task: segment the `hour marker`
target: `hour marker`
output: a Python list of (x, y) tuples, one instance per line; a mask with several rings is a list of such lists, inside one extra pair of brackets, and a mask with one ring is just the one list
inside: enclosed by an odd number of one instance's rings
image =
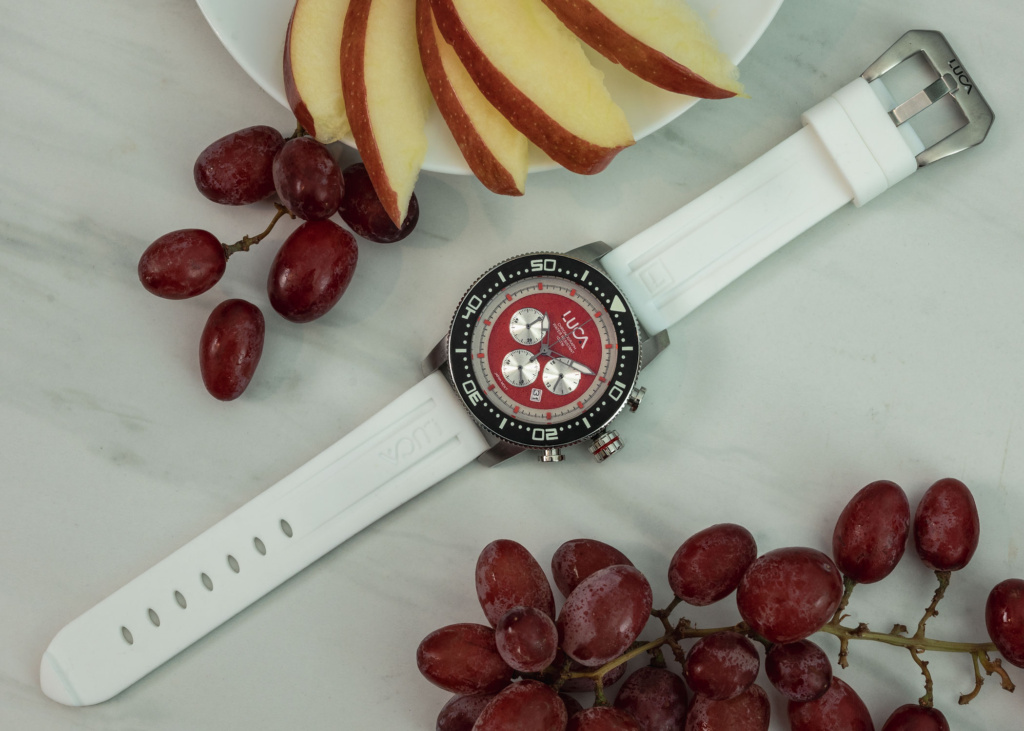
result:
[(635, 347), (631, 346), (623, 346), (621, 349), (621, 350), (626, 351), (633, 351)]
[(503, 283), (506, 281), (506, 277), (500, 272), (498, 272), (498, 276), (501, 282)]
[(585, 282), (587, 277), (589, 274), (589, 269), (588, 269), (584, 271), (584, 272), (580, 277), (580, 282)]
[(498, 428), (501, 429), (505, 427), (507, 423), (507, 419), (503, 418)]
[(464, 348), (457, 348), (453, 351), (457, 354), (463, 354), (467, 352), (468, 351)]
[(614, 312), (625, 312), (626, 309), (621, 299), (616, 295), (611, 303), (610, 310)]
[(587, 428), (591, 428), (591, 425), (585, 416), (584, 418), (583, 416), (582, 421)]

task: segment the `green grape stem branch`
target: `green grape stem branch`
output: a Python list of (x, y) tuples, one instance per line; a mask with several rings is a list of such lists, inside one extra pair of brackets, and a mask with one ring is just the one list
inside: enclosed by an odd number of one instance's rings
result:
[[(856, 582), (848, 578), (844, 579), (845, 591), (839, 607), (830, 621), (818, 631), (838, 638), (840, 645), (838, 662), (843, 669), (849, 666), (849, 646), (852, 641), (871, 641), (907, 649), (925, 677), (925, 694), (918, 700), (921, 706), (932, 707), (932, 681), (927, 662), (920, 657), (926, 652), (963, 653), (972, 657), (975, 674), (975, 687), (969, 692), (960, 695), (958, 703), (965, 706), (979, 694), (986, 675), (999, 675), (1002, 689), (1013, 692), (1015, 687), (999, 658), (990, 658), (988, 654), (997, 650), (993, 642), (977, 643), (950, 641), (926, 637), (925, 633), (927, 620), (938, 614), (937, 607), (949, 584), (950, 571), (935, 571), (939, 584), (914, 633), (910, 635), (906, 625), (897, 624), (887, 633), (872, 631), (864, 622), (851, 627), (842, 623), (850, 616), (844, 613)], [(620, 656), (597, 668), (573, 671), (569, 660), (560, 668), (554, 667), (537, 676), (558, 689), (568, 680), (580, 678), (594, 681), (597, 706), (607, 704), (604, 692), (604, 679), (610, 671), (644, 654), (652, 655), (652, 664), (664, 666), (663, 648), (668, 648), (680, 665), (685, 662), (685, 652), (680, 642), (727, 631), (738, 632), (763, 645), (767, 652), (772, 643), (760, 636), (743, 622), (727, 627), (697, 628), (685, 617), (672, 623), (671, 616), (682, 600), (676, 596), (666, 608), (653, 610), (651, 614), (663, 624), (664, 635), (652, 640), (635, 642), (631, 648)]]
[(296, 217), (283, 206), (279, 203), (275, 203), (276, 213), (270, 223), (264, 231), (253, 236), (245, 235), (238, 241), (230, 245), (222, 244), (225, 256), (228, 259), (231, 255), (240, 251), (247, 251), (253, 246), (261, 242), (266, 236), (270, 234), (279, 220), (286, 215), (293, 219)]

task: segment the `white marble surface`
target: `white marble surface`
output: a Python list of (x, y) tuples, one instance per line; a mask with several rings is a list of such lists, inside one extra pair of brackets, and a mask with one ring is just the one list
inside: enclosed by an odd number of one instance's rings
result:
[[(914, 503), (936, 478), (953, 475), (972, 486), (981, 512), (983, 540), (971, 565), (957, 576), (931, 631), (945, 639), (984, 640), (983, 602), (991, 585), (1024, 572), (1020, 519), (1024, 511), (1024, 214), (1017, 180), (1024, 163), (1020, 88), (1022, 10), (1015, 0), (965, 6), (952, 0), (789, 0), (741, 68), (751, 100), (699, 105), (589, 179), (553, 171), (532, 178), (524, 200), (498, 199), (467, 178), (426, 173), (417, 187), (423, 213), (417, 234), (396, 247), (361, 246), (358, 277), (336, 310), (318, 323), (295, 327), (271, 313), (263, 288), (273, 242), (235, 260), (218, 288), (187, 303), (162, 301), (143, 292), (134, 272), (142, 248), (168, 229), (208, 227), (227, 240), (262, 229), (270, 208), (225, 211), (199, 197), (190, 179), (193, 158), (211, 139), (252, 123), (291, 128), (290, 114), (265, 95), (228, 56), (193, 4), (179, 0), (4, 3), (0, 52), (0, 729), (245, 729), (430, 728), (447, 695), (420, 678), (412, 656), (421, 636), (445, 623), (481, 620), (471, 576), (478, 551), (495, 537), (515, 538), (545, 562), (562, 540), (587, 535), (618, 545), (653, 579), (658, 604), (667, 602), (666, 562), (683, 538), (717, 521), (745, 523), (764, 550), (785, 545), (828, 546), (835, 517), (856, 489), (875, 478), (899, 481)], [(797, 130), (799, 114), (846, 82), (910, 27), (943, 30), (996, 110), (997, 122), (984, 145), (917, 173), (863, 209), (845, 208), (791, 244), (677, 326), (671, 351), (642, 376), (649, 401), (618, 425), (629, 448), (604, 466), (575, 451), (558, 467), (519, 461), (491, 470), (472, 465), (374, 525), (116, 698), (91, 708), (63, 708), (39, 692), (40, 654), (63, 625), (305, 461), (417, 381), (419, 360), (443, 333), (457, 298), (478, 271), (509, 254), (545, 248), (561, 250), (595, 239), (621, 243)], [(265, 355), (250, 390), (235, 403), (217, 403), (201, 388), (196, 359), (199, 332), (211, 307), (232, 295), (249, 298), (269, 315)], [(956, 729), (1018, 728), (1020, 701), (989, 681), (971, 706), (957, 707), (956, 696), (974, 684), (966, 657), (930, 657), (938, 704)], [(891, 709), (921, 694), (919, 671), (903, 650), (857, 645), (845, 677), (867, 700), (879, 729)], [(918, 621), (934, 579), (910, 553), (891, 579), (856, 591), (851, 611), (879, 629)], [(729, 601), (689, 615), (702, 624), (735, 622)], [(777, 696), (772, 729), (788, 728)]]

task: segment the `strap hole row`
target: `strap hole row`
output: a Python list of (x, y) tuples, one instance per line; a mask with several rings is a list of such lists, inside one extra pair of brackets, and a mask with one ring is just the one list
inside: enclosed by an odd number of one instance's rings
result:
[[(255, 548), (258, 553), (265, 556), (267, 552), (266, 544), (258, 537), (254, 537), (253, 542)], [(134, 638), (131, 632), (126, 626), (121, 626), (122, 637), (128, 645), (134, 645)], [(204, 572), (200, 575), (201, 582), (208, 591), (213, 591), (213, 582), (209, 575)], [(293, 537), (293, 531), (289, 523), (281, 518), (280, 525), (281, 529), (285, 536), (289, 538)], [(148, 608), (148, 616), (152, 624), (156, 627), (160, 627), (160, 617), (154, 609)], [(229, 554), (226, 559), (232, 571), (236, 573), (240, 573), (240, 566), (236, 558)], [(174, 596), (176, 603), (183, 609), (187, 609), (187, 602), (185, 597), (181, 592), (176, 590)]]

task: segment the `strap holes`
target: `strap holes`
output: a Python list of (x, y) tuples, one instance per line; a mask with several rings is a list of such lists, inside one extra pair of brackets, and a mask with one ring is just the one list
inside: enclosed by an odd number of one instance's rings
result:
[(124, 639), (128, 645), (133, 645), (134, 641), (132, 634), (127, 627), (122, 626), (121, 633)]
[(232, 555), (228, 555), (227, 558), (228, 564), (232, 571), (239, 574), (240, 568), (238, 562)]
[(266, 546), (259, 537), (254, 537), (254, 545), (257, 551), (262, 555), (266, 555)]
[(293, 536), (293, 532), (291, 526), (286, 520), (282, 519), (280, 522), (281, 529), (286, 536), (290, 538)]
[(149, 618), (151, 622), (152, 622), (154, 626), (159, 627), (160, 625), (160, 619), (156, 611), (151, 608), (148, 611)]
[(208, 575), (202, 572), (201, 577), (202, 582), (206, 589), (212, 591), (214, 587), (212, 581)]
[(179, 591), (175, 591), (174, 594), (175, 599), (180, 607), (183, 609), (187, 608), (187, 603), (183, 594)]

